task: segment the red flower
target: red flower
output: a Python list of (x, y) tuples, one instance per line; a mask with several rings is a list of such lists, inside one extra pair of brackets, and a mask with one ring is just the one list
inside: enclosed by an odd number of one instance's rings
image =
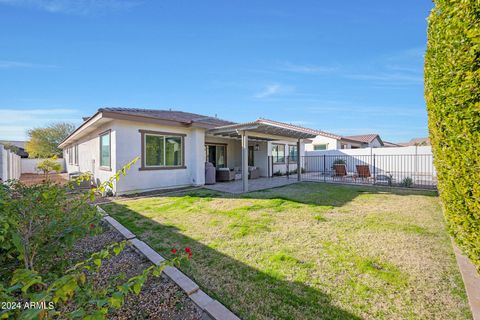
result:
[(188, 255), (188, 259), (189, 258), (192, 256), (192, 252), (190, 248), (188, 246), (187, 248), (186, 246), (185, 251)]
[(174, 248), (173, 247), (170, 251), (174, 254), (178, 253), (176, 252), (178, 251)]
[(90, 225), (90, 229), (94, 229), (96, 227), (94, 223), (91, 223)]

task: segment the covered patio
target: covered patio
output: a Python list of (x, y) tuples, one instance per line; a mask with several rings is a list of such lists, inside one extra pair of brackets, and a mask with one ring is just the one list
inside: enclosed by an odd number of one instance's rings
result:
[[(246, 192), (253, 190), (259, 190), (301, 181), (301, 170), (297, 170), (296, 179), (277, 178), (273, 178), (273, 167), (270, 171), (270, 165), (267, 161), (268, 171), (267, 176), (256, 180), (249, 180), (248, 160), (249, 144), (249, 140), (254, 141), (263, 141), (268, 143), (274, 141), (288, 140), (295, 143), (297, 152), (296, 163), (296, 168), (301, 168), (300, 160), (301, 156), (300, 152), (303, 139), (312, 139), (317, 135), (313, 130), (285, 123), (264, 119), (259, 119), (255, 121), (238, 124), (226, 125), (209, 130), (207, 134), (223, 138), (241, 140), (241, 180), (237, 180), (219, 184), (206, 186), (208, 188), (221, 191), (232, 190), (227, 192), (235, 193)], [(267, 148), (266, 159), (271, 151)]]

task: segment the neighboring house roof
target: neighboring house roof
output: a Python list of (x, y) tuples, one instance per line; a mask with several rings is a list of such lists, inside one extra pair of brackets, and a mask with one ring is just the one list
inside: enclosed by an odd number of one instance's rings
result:
[(377, 138), (382, 144), (382, 140), (381, 140), (379, 135), (377, 134), (366, 134), (362, 135), (360, 135), (346, 136), (342, 137), (347, 139), (364, 143), (370, 143)]
[(313, 138), (318, 135), (318, 131), (313, 129), (306, 128), (299, 126), (282, 122), (261, 118), (254, 121), (243, 123), (226, 125), (215, 128), (209, 130), (209, 133), (217, 135), (237, 137), (241, 135), (237, 132), (242, 131), (247, 131), (254, 134), (258, 134), (277, 135), (292, 138), (302, 139)]
[(377, 136), (381, 144), (383, 142), (378, 134), (355, 135), (353, 136), (342, 136), (327, 132), (318, 130), (313, 130), (319, 135), (334, 139), (339, 140), (350, 142), (369, 143), (373, 141)]
[(339, 140), (343, 137), (332, 133), (331, 133), (319, 130), (316, 130), (310, 129), (316, 132), (318, 136), (319, 135), (324, 136), (330, 138)]
[(402, 147), (403, 145), (391, 142), (385, 141), (383, 141), (384, 147)]
[(423, 146), (421, 145), (427, 146), (431, 145), (430, 140), (428, 137), (423, 137), (425, 138), (414, 138), (409, 141), (410, 142), (399, 143), (400, 145), (405, 146)]
[(25, 150), (26, 141), (10, 140), (0, 140), (0, 144), (7, 145), (12, 145), (18, 148), (18, 152), (17, 154), (23, 158), (28, 158), (28, 154)]
[(19, 148), (23, 148), (24, 150), (26, 143), (26, 141), (10, 140), (0, 140), (0, 144), (10, 144), (15, 146)]

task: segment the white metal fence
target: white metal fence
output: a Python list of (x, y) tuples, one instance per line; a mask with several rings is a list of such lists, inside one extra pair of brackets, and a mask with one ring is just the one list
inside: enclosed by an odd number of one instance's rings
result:
[[(304, 176), (305, 180), (344, 181), (351, 176), (353, 182), (365, 183), (367, 179), (355, 179), (361, 177), (368, 176), (368, 181), (377, 184), (400, 185), (406, 185), (416, 187), (436, 187), (437, 182), (436, 177), (436, 172), (433, 162), (433, 157), (430, 146), (423, 147), (374, 148), (356, 149), (350, 149), (319, 151), (308, 151), (302, 159), (302, 165), (305, 171)], [(334, 169), (334, 165), (339, 163), (344, 164), (346, 168), (345, 177), (339, 176), (341, 174)]]

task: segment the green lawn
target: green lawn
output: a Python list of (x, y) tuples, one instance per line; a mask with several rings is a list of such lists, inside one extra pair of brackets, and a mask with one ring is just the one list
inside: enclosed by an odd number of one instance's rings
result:
[(194, 252), (193, 260), (181, 269), (196, 281), (204, 291), (220, 301), (244, 319), (452, 319), (471, 319), (465, 293), (437, 197), (431, 193), (312, 183), (300, 183), (279, 188), (233, 196), (202, 189), (168, 196), (116, 202), (102, 206), (108, 212), (163, 255), (170, 258), (170, 248), (190, 246)]

